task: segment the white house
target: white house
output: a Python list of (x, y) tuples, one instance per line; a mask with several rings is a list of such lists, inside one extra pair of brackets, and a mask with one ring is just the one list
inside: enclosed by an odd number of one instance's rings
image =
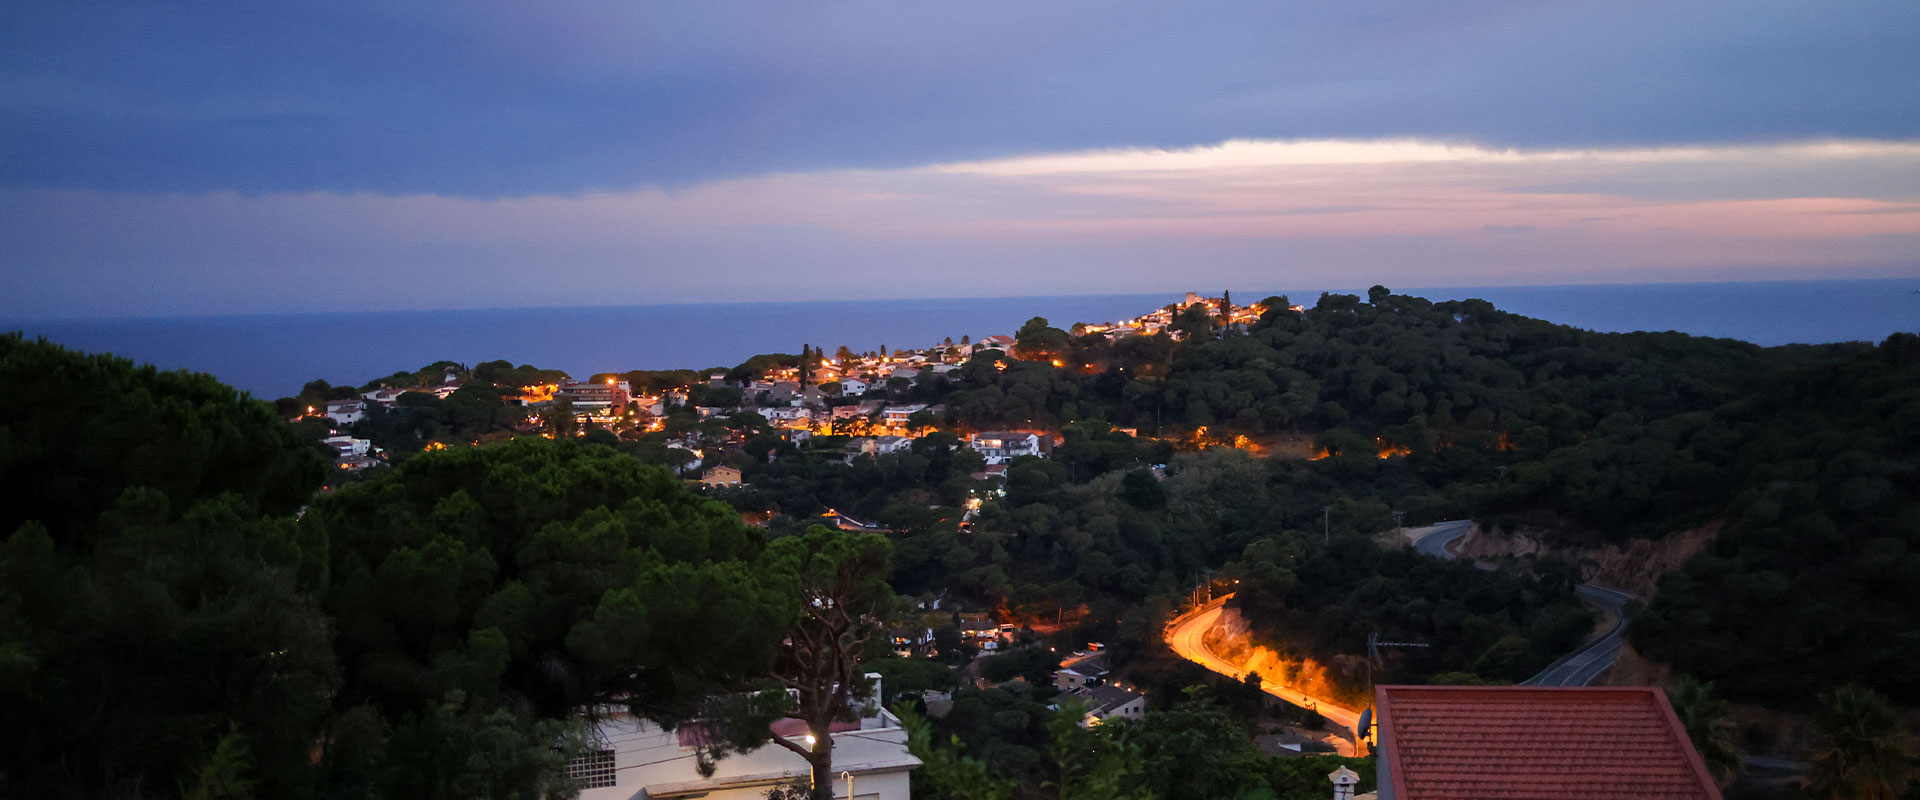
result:
[(345, 425), (357, 422), (364, 418), (365, 403), (361, 400), (330, 401), (326, 405), (325, 415), (335, 423)]
[(841, 392), (842, 396), (849, 397), (857, 396), (865, 393), (869, 388), (869, 384), (865, 381), (856, 378), (848, 377), (840, 379)]
[(849, 440), (843, 448), (844, 459), (848, 464), (861, 455), (879, 455), (909, 451), (914, 440), (910, 437), (898, 436), (881, 436), (879, 437), (862, 437)]
[(326, 445), (333, 451), (336, 458), (343, 458), (355, 456), (365, 456), (370, 452), (371, 442), (367, 439), (360, 439), (343, 435), (325, 437), (321, 442)]
[(995, 431), (972, 434), (969, 439), (968, 447), (981, 453), (988, 465), (1001, 464), (1020, 456), (1037, 456), (1041, 454), (1038, 434), (1022, 432)]
[[(811, 768), (801, 756), (772, 742), (755, 750), (718, 761), (711, 775), (702, 776), (697, 768), (696, 745), (702, 730), (689, 724), (669, 733), (650, 721), (616, 712), (595, 725), (595, 750), (569, 764), (568, 773), (581, 783), (580, 800), (646, 800), (676, 798), (708, 800), (762, 800), (769, 788), (784, 783), (807, 783)], [(909, 773), (923, 763), (907, 751), (907, 733), (896, 718), (884, 709), (870, 708), (860, 720), (833, 725), (833, 796), (850, 800), (911, 800)], [(801, 720), (787, 719), (774, 723), (774, 734), (802, 743), (809, 735)]]
[(926, 404), (907, 404), (896, 406), (888, 406), (882, 413), (882, 423), (890, 427), (897, 428), (903, 428), (907, 426), (909, 418), (914, 414), (927, 408)]
[(805, 427), (810, 422), (812, 415), (812, 410), (805, 407), (789, 406), (773, 406), (753, 409), (776, 427)]
[(382, 386), (381, 388), (363, 393), (361, 396), (364, 400), (376, 403), (385, 407), (392, 407), (404, 390)]
[(973, 350), (977, 353), (989, 349), (1010, 350), (1015, 343), (1014, 337), (1003, 335), (993, 335), (978, 340), (973, 346)]

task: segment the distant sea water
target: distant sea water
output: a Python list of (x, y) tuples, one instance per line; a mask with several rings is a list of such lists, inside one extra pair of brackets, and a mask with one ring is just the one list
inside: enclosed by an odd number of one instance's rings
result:
[[(762, 352), (798, 352), (802, 344), (859, 351), (923, 347), (950, 338), (1010, 334), (1030, 317), (1043, 316), (1059, 327), (1133, 317), (1181, 299), (1181, 291), (1163, 294), (629, 306), (253, 315), (96, 320), (0, 321), (0, 331), (17, 330), (85, 351), (107, 351), (164, 368), (202, 370), (263, 399), (295, 394), (310, 379), (355, 385), (445, 359), (469, 364), (498, 359), (563, 370), (577, 377), (614, 370), (729, 367)], [(1880, 340), (1895, 332), (1920, 330), (1920, 278), (1840, 281), (1499, 287), (1392, 288), (1434, 300), (1480, 298), (1510, 312), (1597, 331), (1675, 330), (1697, 335), (1741, 339), (1764, 345)], [(1322, 290), (1233, 290), (1242, 305), (1279, 293), (1310, 307)], [(1364, 295), (1364, 286), (1329, 290)], [(1218, 288), (1191, 287), (1202, 295), (1217, 295)]]

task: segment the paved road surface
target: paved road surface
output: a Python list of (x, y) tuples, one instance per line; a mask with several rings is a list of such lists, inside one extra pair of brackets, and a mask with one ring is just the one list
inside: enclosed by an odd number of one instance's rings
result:
[(1611, 666), (1619, 654), (1627, 624), (1624, 607), (1633, 597), (1625, 592), (1589, 584), (1580, 584), (1575, 591), (1594, 604), (1605, 608), (1616, 620), (1615, 625), (1604, 635), (1551, 664), (1540, 673), (1525, 681), (1520, 685), (1543, 686), (1588, 686)]
[(1405, 530), (1404, 534), (1415, 548), (1423, 553), (1445, 559), (1454, 558), (1453, 554), (1446, 550), (1447, 545), (1469, 533), (1472, 521), (1462, 520), (1438, 523), (1433, 525)]
[[(1603, 608), (1615, 618), (1616, 624), (1607, 633), (1554, 662), (1540, 673), (1524, 681), (1521, 685), (1544, 686), (1588, 686), (1614, 664), (1621, 646), (1628, 621), (1624, 613), (1624, 605), (1634, 597), (1624, 592), (1591, 584), (1582, 584), (1576, 587), (1576, 592), (1591, 603)], [(1405, 535), (1411, 545), (1420, 552), (1445, 559), (1455, 559), (1456, 555), (1445, 548), (1471, 530), (1470, 521), (1454, 521), (1406, 530)], [(1490, 565), (1477, 564), (1484, 569), (1491, 569)]]
[[(1166, 634), (1166, 641), (1179, 655), (1218, 673), (1241, 680), (1245, 673), (1234, 664), (1212, 652), (1204, 643), (1203, 634), (1213, 627), (1222, 612), (1221, 606), (1232, 595), (1227, 595), (1175, 620)], [(1349, 741), (1358, 725), (1358, 712), (1306, 694), (1263, 677), (1262, 687), (1268, 694), (1302, 708), (1313, 708), (1334, 725), (1343, 728)]]

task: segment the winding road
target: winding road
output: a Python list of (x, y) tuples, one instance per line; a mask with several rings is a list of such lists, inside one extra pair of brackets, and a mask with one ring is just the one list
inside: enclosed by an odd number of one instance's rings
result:
[[(1623, 608), (1634, 596), (1618, 590), (1582, 583), (1575, 590), (1581, 597), (1611, 613), (1616, 623), (1607, 633), (1590, 641), (1521, 684), (1533, 686), (1587, 686), (1613, 665), (1621, 646), (1628, 621)], [(1239, 666), (1211, 651), (1203, 637), (1218, 621), (1224, 604), (1233, 595), (1227, 594), (1171, 620), (1163, 638), (1177, 654), (1214, 672), (1240, 679), (1246, 674)], [(1341, 729), (1350, 742), (1359, 726), (1359, 712), (1302, 692), (1262, 676), (1262, 689), (1272, 696), (1299, 707), (1314, 710)], [(1404, 531), (1409, 543), (1420, 552), (1444, 559), (1458, 558), (1447, 546), (1471, 532), (1470, 521), (1452, 521)], [(1495, 569), (1491, 565), (1475, 563), (1482, 569)]]
[[(1222, 605), (1233, 596), (1228, 594), (1175, 619), (1169, 626), (1165, 639), (1178, 655), (1216, 672), (1240, 680), (1246, 673), (1236, 665), (1212, 652), (1204, 642), (1204, 633), (1215, 625), (1222, 612)], [(1358, 726), (1359, 712), (1339, 706), (1327, 700), (1311, 696), (1263, 676), (1262, 689), (1270, 695), (1301, 708), (1316, 710), (1332, 724), (1341, 728), (1349, 741)]]
[[(1581, 584), (1574, 589), (1582, 598), (1608, 612), (1616, 622), (1608, 632), (1555, 661), (1541, 672), (1521, 683), (1528, 686), (1576, 687), (1589, 685), (1614, 664), (1621, 647), (1628, 622), (1624, 607), (1634, 596), (1618, 590), (1591, 584)], [(1408, 530), (1404, 533), (1413, 547), (1423, 553), (1445, 559), (1458, 557), (1447, 547), (1471, 531), (1470, 521), (1453, 521)], [(1481, 569), (1493, 569), (1490, 565), (1476, 563)]]

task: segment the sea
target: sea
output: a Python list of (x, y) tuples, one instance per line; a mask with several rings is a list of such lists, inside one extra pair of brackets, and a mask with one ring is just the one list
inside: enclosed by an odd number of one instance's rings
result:
[[(580, 379), (597, 372), (653, 369), (730, 367), (757, 353), (799, 351), (803, 343), (833, 351), (843, 345), (858, 351), (923, 347), (951, 339), (1011, 333), (1031, 317), (1044, 317), (1057, 327), (1130, 318), (1182, 299), (1184, 290), (1155, 294), (566, 307), (243, 315), (120, 319), (0, 320), (0, 331), (18, 331), (85, 351), (108, 351), (166, 369), (201, 370), (262, 399), (289, 396), (315, 378), (352, 386), (443, 360), (471, 364), (497, 359), (563, 370)], [(1740, 339), (1762, 345), (1882, 340), (1891, 333), (1920, 331), (1920, 278), (1831, 281), (1399, 288), (1395, 292), (1440, 300), (1478, 298), (1511, 312), (1599, 332), (1666, 331)], [(1233, 290), (1234, 299), (1243, 305), (1277, 294), (1310, 307), (1323, 290)], [(1325, 290), (1364, 295), (1364, 286)]]

